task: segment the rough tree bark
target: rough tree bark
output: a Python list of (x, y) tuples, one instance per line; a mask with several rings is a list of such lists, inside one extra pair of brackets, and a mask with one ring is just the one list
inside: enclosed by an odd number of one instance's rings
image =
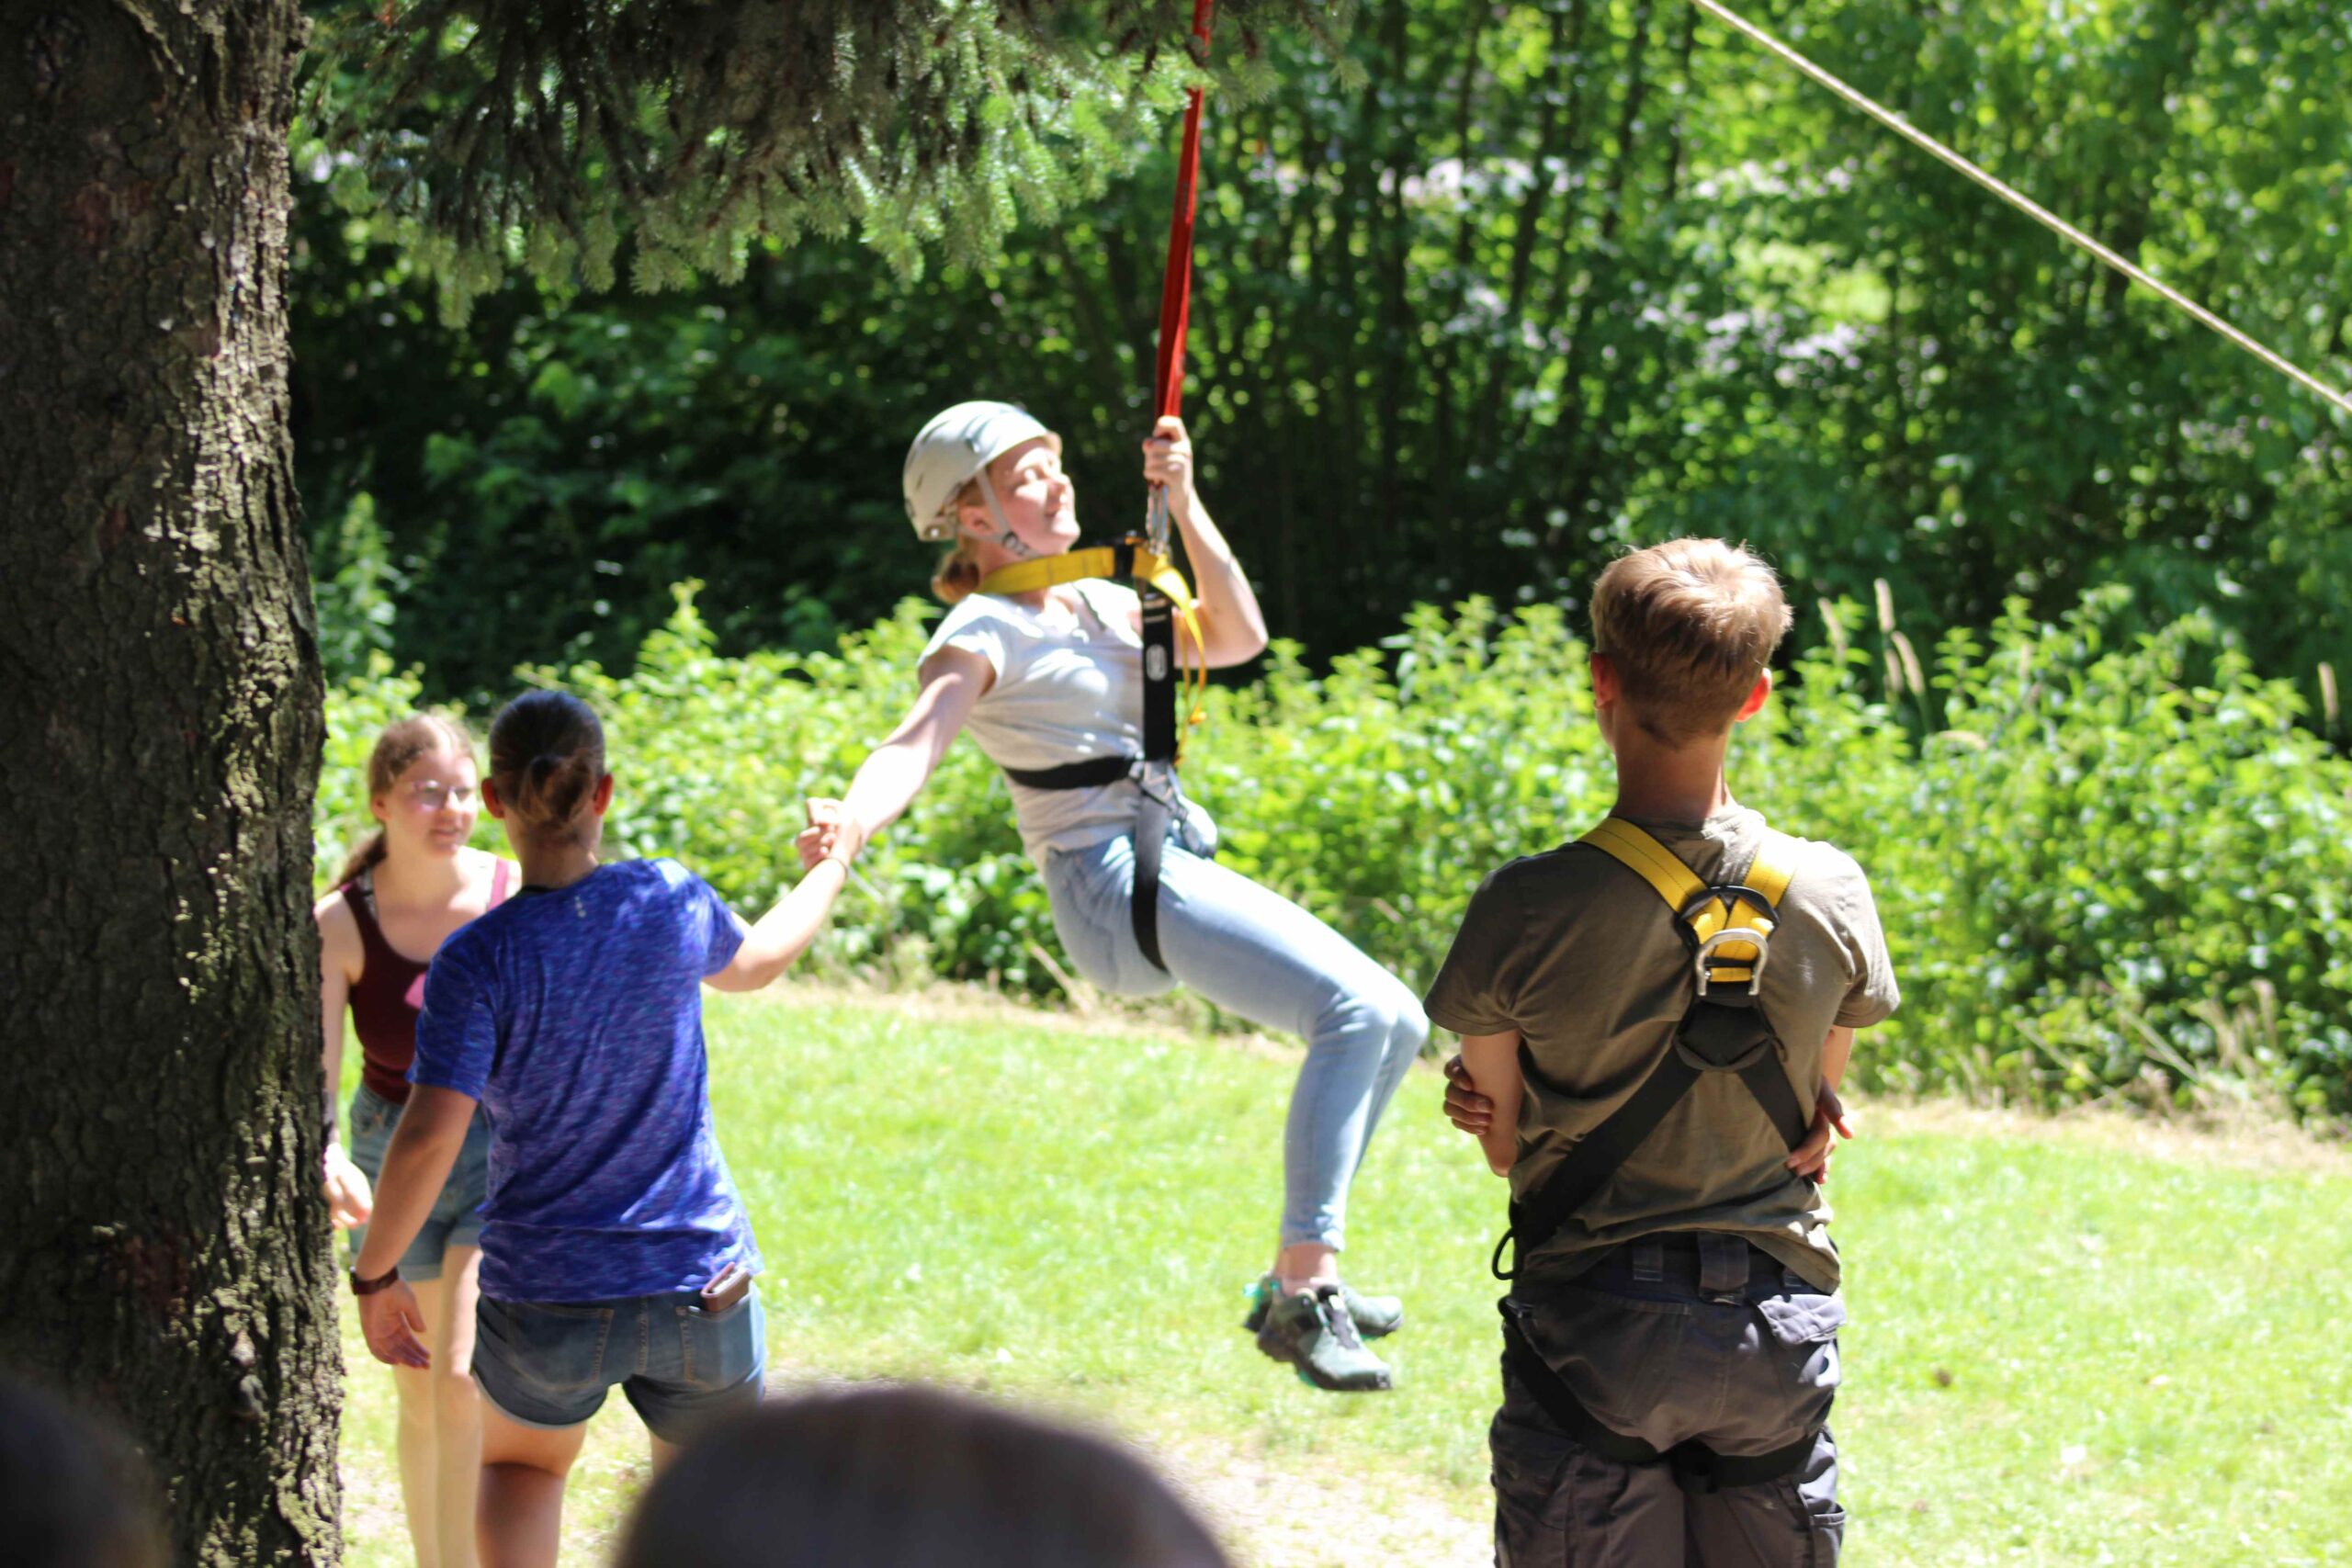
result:
[(143, 1444), (168, 1492), (179, 1562), (208, 1565), (337, 1561), (334, 1428), (340, 1395), (330, 1251), (318, 1186), (321, 1117), (309, 823), (322, 728), (322, 690), (288, 439), (286, 276), (288, 123), (302, 23), (297, 0), (0, 0), (0, 1016), (8, 1080), (0, 1115), (0, 1361), (53, 1381), (123, 1422)]

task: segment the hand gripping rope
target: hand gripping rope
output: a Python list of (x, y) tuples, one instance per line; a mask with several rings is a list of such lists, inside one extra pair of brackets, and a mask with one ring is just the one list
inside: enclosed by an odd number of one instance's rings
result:
[[(1021, 593), (1091, 577), (1132, 581), (1140, 598), (1143, 689), (1140, 756), (1104, 756), (1046, 770), (1004, 770), (1010, 779), (1027, 787), (1055, 790), (1097, 787), (1132, 777), (1140, 795), (1133, 841), (1132, 928), (1139, 948), (1153, 966), (1166, 970), (1158, 938), (1158, 894), (1164, 841), (1180, 803), (1175, 768), (1181, 759), (1182, 728), (1200, 721), (1206, 662), (1194, 599), (1171, 561), (1170, 521), (1164, 486), (1150, 489), (1145, 530), (1105, 546), (1012, 564), (992, 572), (978, 585), (981, 592)], [(1181, 412), (1196, 199), (1203, 93), (1197, 86), (1188, 93), (1162, 292), (1154, 393), (1157, 418)], [(1214, 0), (1195, 0), (1193, 32), (1204, 52), (1209, 39)], [(1183, 728), (1177, 721), (1179, 683), (1193, 686), (1191, 710)], [(1174, 631), (1180, 619), (1189, 636), (1192, 664), (1183, 671)]]

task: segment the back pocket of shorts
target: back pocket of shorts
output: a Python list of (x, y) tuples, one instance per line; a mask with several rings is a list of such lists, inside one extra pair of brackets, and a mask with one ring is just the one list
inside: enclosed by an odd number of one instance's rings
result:
[(740, 1301), (717, 1314), (707, 1314), (693, 1305), (676, 1308), (681, 1341), (681, 1368), (684, 1382), (698, 1389), (718, 1391), (734, 1387), (748, 1379), (762, 1361), (763, 1317), (759, 1310), (756, 1286)]
[(610, 1381), (605, 1374), (605, 1354), (616, 1313), (613, 1307), (602, 1306), (499, 1302), (483, 1296), (478, 1309), (480, 1348), (498, 1356), (503, 1364), (531, 1387), (550, 1394), (576, 1394), (605, 1387)]

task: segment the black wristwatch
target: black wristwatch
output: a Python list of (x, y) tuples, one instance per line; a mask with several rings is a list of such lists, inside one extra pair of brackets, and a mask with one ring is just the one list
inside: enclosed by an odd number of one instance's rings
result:
[(400, 1281), (401, 1276), (397, 1265), (380, 1276), (371, 1280), (362, 1278), (354, 1268), (348, 1277), (354, 1296), (365, 1297), (380, 1292)]

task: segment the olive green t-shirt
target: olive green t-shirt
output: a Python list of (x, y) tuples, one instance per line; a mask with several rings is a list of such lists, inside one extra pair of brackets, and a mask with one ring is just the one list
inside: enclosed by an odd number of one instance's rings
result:
[[(1477, 889), (1425, 1004), (1433, 1021), (1464, 1034), (1521, 1033), (1523, 1089), (1511, 1191), (1522, 1202), (1536, 1193), (1569, 1148), (1632, 1096), (1668, 1049), (1695, 990), (1689, 950), (1666, 903), (1647, 882), (1600, 850), (1573, 845), (1509, 862)], [(1702, 1230), (1742, 1234), (1823, 1290), (1837, 1289), (1839, 1264), (1827, 1233), (1831, 1213), (1818, 1188), (1784, 1168), (1788, 1149), (1746, 1085), (1734, 1074), (1708, 1073), (1548, 1243), (1523, 1263), (1529, 1277), (1574, 1275), (1596, 1249), (1661, 1231)], [(1762, 981), (1762, 1007), (1783, 1043), (1786, 1066), (1800, 1105), (1813, 1105), (1820, 1080), (1822, 1047), (1832, 1026), (1873, 1026), (1894, 1012), (1899, 995), (1868, 883), (1853, 859), (1826, 842), (1801, 840)], [(1766, 831), (1759, 813), (1734, 806), (1700, 824), (1637, 821), (1710, 886), (1744, 875)]]

